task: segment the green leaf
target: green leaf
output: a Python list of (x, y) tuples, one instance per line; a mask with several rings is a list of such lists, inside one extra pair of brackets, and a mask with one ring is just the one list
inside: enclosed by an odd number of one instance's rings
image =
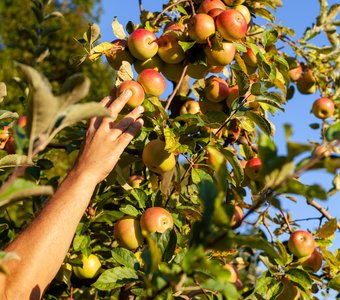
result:
[(23, 164), (28, 163), (28, 165), (32, 165), (34, 163), (30, 162), (27, 162), (27, 156), (24, 155), (12, 154), (11, 155), (7, 155), (4, 157), (0, 159), (0, 169), (3, 168), (15, 167)]
[(236, 182), (240, 184), (244, 179), (244, 171), (237, 156), (235, 153), (225, 148), (223, 149), (221, 149), (221, 151), (225, 157), (227, 161), (231, 164), (235, 178)]
[(106, 270), (101, 274), (97, 280), (92, 286), (98, 289), (98, 290), (107, 291), (120, 287), (131, 281), (134, 281), (138, 279), (138, 276), (134, 270), (130, 268), (124, 267), (118, 267)]
[[(8, 118), (15, 119), (19, 118), (19, 117), (18, 113), (5, 110), (0, 110), (0, 120)], [(0, 101), (1, 103), (1, 99)]]
[(245, 114), (246, 118), (247, 117), (255, 123), (266, 135), (270, 135), (273, 136), (275, 132), (275, 128), (273, 124), (266, 118), (258, 114), (251, 111), (246, 111)]
[(270, 46), (276, 43), (276, 42), (278, 38), (278, 32), (274, 29), (266, 29), (262, 34), (261, 40), (264, 47)]
[(97, 41), (99, 39), (100, 35), (100, 27), (96, 24), (89, 24), (89, 27), (86, 33), (86, 37), (89, 44), (91, 45)]
[(126, 38), (126, 34), (124, 30), (124, 27), (118, 22), (117, 18), (114, 18), (114, 21), (112, 23), (112, 29), (115, 36), (119, 39), (124, 39)]
[(239, 89), (239, 95), (242, 96), (246, 94), (246, 92), (248, 92), (250, 85), (250, 80), (246, 73), (240, 70), (234, 70), (236, 75), (236, 79)]
[(314, 185), (308, 186), (306, 192), (306, 197), (309, 198), (317, 198), (321, 200), (327, 200), (328, 197), (326, 192), (321, 185), (316, 184)]
[(139, 211), (134, 207), (131, 205), (129, 204), (125, 206), (119, 208), (120, 211), (126, 214), (131, 216), (136, 217), (139, 215)]
[(213, 179), (210, 174), (205, 171), (201, 169), (199, 169), (193, 168), (191, 172), (191, 177), (194, 184), (198, 184), (203, 181), (208, 181), (213, 182)]
[(72, 105), (64, 112), (65, 116), (62, 118), (60, 123), (58, 127), (58, 131), (59, 131), (64, 128), (72, 125), (82, 120), (90, 119), (91, 118), (97, 116), (101, 116), (106, 117), (110, 116), (110, 113), (108, 109), (104, 107), (100, 104), (95, 102), (87, 102), (89, 103), (77, 104)]
[(328, 287), (333, 289), (340, 293), (340, 276), (337, 276), (333, 278), (328, 282)]
[(339, 121), (335, 123), (334, 123), (328, 128), (327, 129), (325, 133), (325, 136), (328, 141), (339, 140), (340, 140), (340, 123)]
[(309, 272), (303, 271), (305, 270), (294, 268), (296, 269), (291, 269), (287, 272), (286, 273), (287, 278), (288, 278), (292, 281), (297, 283), (304, 287), (307, 290), (311, 288), (312, 282), (312, 281), (308, 273)]
[(72, 244), (75, 251), (80, 251), (85, 248), (88, 248), (91, 242), (91, 238), (89, 236), (85, 235), (76, 235), (73, 240), (73, 244)]
[(0, 82), (0, 104), (3, 100), (5, 96), (6, 98), (7, 94), (7, 90), (6, 85), (4, 82)]
[(174, 130), (169, 127), (165, 127), (163, 133), (164, 131), (165, 143), (165, 147), (164, 149), (170, 153), (175, 151), (180, 145), (179, 140), (179, 136), (176, 136)]
[(329, 238), (335, 234), (337, 230), (337, 224), (338, 226), (337, 219), (335, 218), (330, 220), (329, 220), (321, 227), (316, 231), (315, 235), (320, 238), (322, 239), (326, 239)]
[(184, 52), (185, 52), (193, 47), (196, 43), (197, 42), (185, 42), (179, 41), (178, 44), (180, 45)]
[(262, 17), (272, 22), (275, 22), (275, 18), (273, 14), (271, 12), (264, 8), (258, 7), (260, 8), (255, 8), (253, 12), (254, 12), (256, 16), (257, 15)]
[(145, 208), (145, 204), (147, 200), (148, 196), (147, 195), (142, 189), (138, 189), (136, 188), (131, 190), (131, 194), (137, 201), (140, 209), (141, 208)]
[(52, 186), (38, 186), (33, 182), (26, 180), (22, 178), (16, 178), (0, 195), (0, 206), (4, 206), (9, 204), (9, 203), (33, 196), (38, 196), (45, 195), (49, 196), (53, 194), (53, 190)]
[(90, 80), (85, 76), (83, 74), (77, 73), (67, 78), (67, 79), (64, 83), (61, 88), (59, 99), (63, 108), (67, 107), (77, 102), (83, 98), (88, 94), (90, 87)]
[(137, 268), (138, 264), (137, 258), (133, 252), (127, 249), (120, 247), (119, 247), (111, 250), (111, 254), (114, 260), (121, 265), (122, 265), (128, 268), (135, 269)]

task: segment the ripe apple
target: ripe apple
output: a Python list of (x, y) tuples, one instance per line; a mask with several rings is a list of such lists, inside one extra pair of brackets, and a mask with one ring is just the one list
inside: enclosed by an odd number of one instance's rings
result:
[(220, 102), (224, 100), (228, 97), (229, 89), (227, 82), (221, 78), (213, 76), (208, 79), (207, 78), (205, 89), (204, 88), (206, 98), (210, 101), (215, 103)]
[(198, 63), (189, 63), (188, 66), (187, 71), (187, 75), (192, 78), (196, 79), (200, 79), (205, 77), (209, 71), (208, 67), (205, 65)]
[(101, 263), (98, 257), (99, 256), (93, 255), (95, 254), (91, 254), (87, 257), (83, 255), (80, 257), (82, 261), (83, 265), (82, 267), (75, 266), (73, 269), (75, 276), (79, 278), (80, 279), (90, 279), (94, 278), (99, 274), (101, 266)]
[(207, 42), (208, 38), (214, 34), (216, 29), (215, 28), (215, 23), (213, 18), (207, 14), (203, 13), (198, 13), (191, 17), (188, 24), (188, 33), (191, 39), (195, 41), (200, 44), (208, 43)]
[(313, 114), (318, 118), (323, 119), (325, 119), (333, 115), (334, 114), (335, 106), (333, 101), (329, 98), (325, 97), (322, 97), (318, 99), (313, 103), (312, 110)]
[(129, 182), (132, 187), (135, 188), (139, 188), (141, 183), (145, 180), (145, 177), (141, 175), (131, 175), (129, 178)]
[(317, 272), (322, 266), (323, 257), (321, 253), (317, 250), (315, 249), (311, 255), (305, 260), (302, 262), (302, 266), (305, 268), (313, 270), (313, 272)]
[(222, 1), (218, 0), (203, 0), (198, 9), (198, 12), (201, 13), (205, 13), (207, 14), (213, 9), (219, 8), (220, 9), (226, 10), (227, 7), (226, 6)]
[(179, 40), (174, 36), (169, 34), (165, 34), (158, 38), (158, 54), (161, 59), (166, 63), (169, 64), (177, 64), (183, 61), (185, 57), (185, 53), (181, 46), (178, 44)]
[(129, 107), (134, 108), (142, 104), (144, 100), (145, 96), (144, 90), (142, 86), (137, 82), (133, 80), (129, 80), (122, 82), (117, 88), (116, 93), (117, 97), (122, 94), (125, 90), (129, 89), (132, 91), (132, 95), (128, 101), (127, 104)]
[(291, 253), (293, 253), (295, 256), (300, 258), (303, 257), (309, 256), (314, 252), (315, 248), (315, 241), (313, 236), (309, 232), (302, 230), (298, 230), (292, 233), (291, 233), (290, 237), (288, 241), (288, 247)]
[(184, 68), (182, 64), (180, 63), (178, 64), (164, 64), (161, 70), (162, 74), (170, 81), (178, 82), (179, 81), (182, 74)]
[(243, 4), (245, 1), (246, 0), (223, 0), (226, 5), (230, 6), (234, 6)]
[(157, 71), (161, 71), (162, 68), (164, 63), (158, 55), (156, 55), (144, 61), (136, 60), (134, 62), (134, 67), (137, 73), (139, 73), (143, 70), (148, 69), (153, 69)]
[(245, 19), (248, 25), (250, 23), (251, 19), (251, 15), (249, 10), (246, 6), (242, 5), (238, 5), (233, 8), (239, 11), (240, 12), (241, 12)]
[(299, 300), (300, 298), (300, 292), (297, 288), (297, 287), (293, 285), (289, 279), (285, 278), (282, 281), (282, 288), (279, 295), (274, 299), (277, 300)]
[(114, 229), (114, 236), (120, 246), (131, 250), (137, 248), (141, 245), (143, 241), (143, 237), (141, 232), (140, 225), (138, 220), (130, 216), (125, 216), (117, 221), (115, 224)]
[(234, 86), (229, 87), (229, 93), (227, 98), (226, 101), (228, 107), (231, 108), (233, 103), (237, 98), (238, 100), (239, 94), (239, 89), (238, 85), (234, 85)]
[(218, 8), (214, 8), (212, 9), (207, 13), (215, 20), (218, 15), (224, 11), (226, 10), (224, 9)]
[(143, 61), (156, 55), (158, 50), (157, 38), (154, 33), (148, 30), (141, 28), (132, 32), (128, 38), (128, 47), (131, 54), (136, 58)]
[(255, 54), (252, 49), (248, 47), (247, 50), (247, 52), (243, 53), (242, 57), (244, 61), (248, 66), (253, 67), (257, 67), (257, 58)]
[(308, 69), (308, 70), (304, 72), (302, 76), (297, 82), (297, 87), (300, 93), (303, 94), (311, 94), (315, 93), (317, 89), (316, 80), (316, 79), (313, 74), (312, 70)]
[(3, 130), (0, 131), (0, 149), (4, 149), (8, 140), (10, 136), (10, 134), (8, 130), (8, 126), (4, 126)]
[(210, 111), (224, 111), (224, 106), (222, 102), (217, 103), (209, 101), (200, 101), (199, 103), (201, 112), (204, 114)]
[(20, 117), (19, 118), (17, 121), (18, 126), (23, 127), (21, 128), (25, 128), (27, 125), (27, 116), (24, 115)]
[(181, 106), (180, 111), (180, 115), (187, 114), (198, 114), (200, 111), (200, 106), (198, 102), (193, 100), (188, 100)]
[(247, 24), (246, 20), (242, 14), (238, 10), (234, 9), (228, 9), (217, 16), (216, 21), (216, 26), (218, 31), (224, 39), (231, 41), (235, 41), (243, 38), (246, 36), (247, 28)]
[(224, 270), (228, 270), (230, 273), (230, 274), (226, 279), (227, 281), (232, 283), (236, 283), (239, 277), (238, 276), (238, 271), (235, 265), (231, 264), (225, 264), (223, 267)]
[(130, 53), (128, 50), (128, 42), (122, 39), (118, 39), (112, 42), (112, 48), (105, 53), (105, 54), (107, 61), (113, 69), (118, 70), (122, 64), (123, 61), (126, 61), (132, 64), (134, 60), (134, 58)]
[(207, 58), (207, 61), (210, 66), (224, 66), (230, 64), (234, 58), (236, 53), (236, 48), (234, 44), (232, 43), (226, 42), (222, 42), (222, 45), (215, 44), (210, 48), (207, 44), (204, 48), (204, 52)]
[(262, 161), (260, 158), (256, 157), (253, 158), (249, 160), (248, 161), (245, 167), (245, 172), (248, 177), (253, 180), (255, 180), (259, 178), (261, 172), (262, 166)]
[(172, 229), (174, 224), (172, 216), (168, 211), (161, 207), (153, 207), (146, 209), (146, 210), (141, 217), (140, 222), (141, 227), (142, 231), (145, 231), (149, 233), (155, 233), (153, 232), (164, 233), (167, 229)]
[(288, 71), (289, 76), (291, 80), (291, 81), (295, 81), (299, 80), (302, 76), (303, 70), (301, 65), (300, 64), (296, 67), (292, 68)]
[(154, 139), (156, 140), (152, 140), (147, 144), (146, 144), (143, 150), (142, 157), (145, 166), (155, 173), (162, 174), (174, 168), (176, 164), (176, 159), (174, 154), (169, 152), (165, 150), (165, 142), (159, 139)]
[(166, 82), (162, 75), (157, 71), (152, 69), (146, 69), (139, 73), (139, 74), (137, 78), (137, 82), (142, 86), (145, 92), (145, 93), (158, 97), (163, 94), (166, 88)]

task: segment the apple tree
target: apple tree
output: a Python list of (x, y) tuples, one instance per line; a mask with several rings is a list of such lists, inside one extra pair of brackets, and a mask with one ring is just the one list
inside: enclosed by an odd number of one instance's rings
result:
[[(293, 30), (275, 22), (274, 11), (283, 5), (280, 0), (171, 0), (163, 5), (162, 11), (145, 11), (140, 0), (140, 23), (120, 24), (116, 18), (111, 25), (116, 39), (99, 43), (100, 27), (91, 23), (83, 36), (77, 40), (83, 51), (72, 58), (72, 63), (96, 62), (105, 57), (115, 77), (110, 92), (114, 98), (128, 88), (134, 93), (122, 114), (139, 105), (144, 105), (144, 128), (126, 149), (114, 171), (98, 186), (78, 228), (64, 264), (46, 292), (45, 299), (321, 299), (340, 292), (340, 250), (331, 251), (332, 242), (340, 228), (335, 212), (328, 211), (318, 200), (325, 202), (340, 190), (339, 157), (340, 124), (339, 119), (339, 36), (337, 30), (340, 5), (329, 6), (326, 0), (320, 0), (320, 13), (314, 26), (308, 28), (299, 40), (295, 39)], [(79, 102), (89, 91), (89, 79), (78, 73), (69, 77), (56, 94), (42, 73), (24, 64), (17, 64), (28, 101), (26, 125), (13, 111), (1, 111), (2, 132), (0, 138), (0, 147), (3, 151), (0, 161), (2, 186), (0, 190), (0, 204), (3, 208), (1, 233), (9, 242), (35, 213), (24, 204), (41, 207), (61, 179), (53, 176), (53, 163), (44, 156), (50, 144), (68, 143), (67, 152), (77, 152), (86, 129), (85, 120), (96, 115), (107, 115), (106, 109), (93, 102)], [(287, 154), (279, 154), (275, 140), (275, 116), (298, 94), (315, 94), (315, 102), (308, 108), (315, 117), (315, 123), (309, 125), (320, 133), (320, 140), (308, 144), (291, 141), (292, 127), (285, 126)], [(294, 212), (285, 211), (283, 201), (299, 201), (301, 206), (313, 206), (319, 215), (319, 225), (314, 228), (294, 219)], [(312, 170), (324, 171), (333, 175), (332, 188), (327, 190), (320, 184), (307, 184), (300, 176)], [(10, 208), (15, 206), (24, 207), (26, 213), (13, 222)], [(322, 48), (313, 43), (313, 38), (324, 33), (330, 43)], [(3, 259), (16, 259), (15, 253), (1, 253)], [(5, 84), (0, 84), (0, 98), (5, 96)]]

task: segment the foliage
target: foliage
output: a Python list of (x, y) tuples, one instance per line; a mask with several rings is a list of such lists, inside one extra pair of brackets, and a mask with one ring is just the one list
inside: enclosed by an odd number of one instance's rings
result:
[[(252, 23), (245, 38), (233, 42), (237, 50), (234, 61), (214, 75), (224, 78), (231, 86), (237, 84), (240, 92), (230, 106), (224, 102), (223, 109), (196, 114), (179, 114), (180, 108), (186, 100), (194, 98), (201, 104), (207, 101), (205, 94), (208, 75), (190, 80), (187, 74), (188, 64), (209, 66), (201, 46), (183, 33), (175, 33), (182, 39), (180, 45), (186, 53), (179, 80), (173, 81), (173, 93), (165, 100), (147, 94), (143, 104), (145, 125), (141, 132), (127, 148), (112, 174), (97, 187), (89, 207), (77, 229), (72, 245), (63, 265), (46, 294), (46, 300), (71, 296), (76, 299), (280, 299), (286, 289), (295, 289), (302, 299), (311, 299), (320, 289), (325, 295), (332, 289), (339, 292), (339, 250), (334, 253), (328, 250), (340, 225), (334, 217), (314, 200), (325, 201), (339, 190), (339, 75), (336, 71), (339, 66), (339, 36), (336, 30), (339, 5), (328, 8), (326, 0), (320, 0), (320, 14), (315, 25), (307, 30), (301, 39), (294, 41), (292, 29), (276, 24), (273, 13), (282, 1), (259, 0), (244, 2), (252, 14)], [(29, 219), (20, 210), (32, 215), (39, 209), (58, 182), (53, 171), (53, 164), (45, 155), (52, 141), (73, 141), (66, 150), (78, 149), (84, 129), (81, 125), (61, 130), (85, 118), (107, 113), (94, 103), (76, 103), (88, 93), (88, 78), (74, 73), (57, 89), (49, 84), (43, 73), (23, 64), (17, 64), (25, 81), (28, 116), (28, 124), (25, 130), (16, 123), (17, 115), (10, 110), (0, 112), (1, 121), (8, 121), (16, 141), (17, 153), (13, 156), (4, 154), (0, 162), (2, 186), (0, 190), (0, 205), (14, 207), (9, 216), (2, 215), (0, 233), (3, 244), (13, 239)], [(312, 70), (316, 85), (322, 96), (331, 98), (335, 104), (335, 114), (318, 125), (321, 138), (320, 142), (306, 145), (291, 141), (291, 127), (286, 127), (287, 155), (280, 155), (272, 138), (275, 134), (275, 115), (294, 96), (296, 84), (288, 72), (300, 64), (305, 72)], [(323, 257), (323, 268), (316, 272), (302, 266), (304, 259), (293, 256), (287, 248), (285, 236), (300, 226), (281, 206), (282, 201), (295, 200), (297, 196), (306, 199), (306, 203), (320, 211), (320, 227), (310, 230)], [(113, 235), (115, 222), (127, 214), (139, 219), (147, 207), (162, 206), (171, 212), (175, 226), (163, 233), (144, 234), (144, 245), (134, 250), (129, 250), (119, 246)], [(141, 24), (127, 24), (125, 29), (116, 19), (112, 25), (116, 38), (125, 39), (137, 28), (145, 28), (161, 35), (166, 25), (172, 22), (182, 25), (195, 13), (202, 1), (170, 1), (165, 5), (162, 12), (141, 11)], [(178, 157), (176, 168), (164, 174), (154, 174), (143, 165), (142, 154), (145, 144), (157, 137), (165, 141), (165, 149)], [(98, 44), (100, 28), (93, 23), (77, 42), (84, 47), (72, 60), (82, 67), (90, 61), (97, 65), (101, 56), (109, 56), (115, 48), (113, 43), (106, 42)], [(79, 266), (81, 254), (97, 253), (102, 263), (102, 273), (92, 280), (79, 280), (70, 270), (70, 266)], [(333, 188), (327, 191), (321, 185), (307, 185), (300, 179), (300, 175), (315, 169), (324, 170), (334, 175)], [(133, 63), (124, 61), (117, 71), (116, 84), (133, 77)], [(245, 163), (255, 157), (261, 158), (262, 166), (259, 176), (253, 177), (246, 171)], [(312, 44), (312, 38), (323, 32), (327, 34), (329, 45), (322, 47)], [(249, 47), (257, 58), (256, 67), (249, 66), (244, 56)], [(45, 59), (46, 67), (39, 67), (45, 74), (52, 70), (56, 75), (65, 64), (53, 67)], [(208, 42), (218, 48), (224, 40), (217, 32)], [(134, 187), (129, 175), (141, 175), (145, 179), (138, 187)], [(231, 281), (228, 265), (233, 265), (238, 271), (238, 281)], [(245, 216), (235, 221), (235, 207), (242, 207)], [(267, 25), (257, 26), (255, 16), (268, 20)], [(0, 99), (6, 96), (6, 89), (0, 85)], [(253, 221), (250, 231), (245, 225), (251, 215)], [(17, 206), (10, 202), (28, 198)], [(294, 52), (294, 58), (288, 56), (289, 50)]]

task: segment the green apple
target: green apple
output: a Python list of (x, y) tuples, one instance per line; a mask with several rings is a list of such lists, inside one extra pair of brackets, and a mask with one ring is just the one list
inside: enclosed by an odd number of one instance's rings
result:
[(100, 271), (101, 267), (101, 263), (98, 257), (99, 256), (93, 255), (95, 254), (91, 254), (88, 256), (80, 255), (82, 256), (80, 258), (83, 264), (82, 268), (77, 266), (73, 267), (73, 271), (76, 277), (80, 279), (91, 279), (97, 277)]
[(215, 43), (210, 48), (207, 44), (204, 48), (204, 52), (207, 58), (207, 61), (210, 66), (224, 66), (230, 64), (234, 58), (236, 53), (236, 48), (234, 44), (229, 42), (222, 42), (222, 45)]
[(148, 69), (153, 69), (160, 72), (162, 68), (164, 63), (158, 55), (156, 55), (144, 61), (136, 60), (134, 62), (134, 67), (137, 73), (139, 73), (143, 70)]
[(125, 216), (117, 221), (115, 224), (114, 229), (114, 236), (120, 246), (131, 250), (137, 248), (141, 245), (143, 241), (143, 237), (141, 232), (140, 225), (138, 220), (130, 216)]
[(317, 90), (316, 79), (313, 74), (312, 70), (309, 69), (305, 71), (302, 76), (297, 82), (297, 87), (300, 93), (303, 94), (314, 94), (316, 91)]
[(251, 19), (251, 15), (249, 9), (244, 5), (238, 5), (233, 8), (237, 10), (244, 16), (244, 17), (248, 25), (250, 23)]
[(228, 97), (229, 89), (227, 82), (221, 78), (213, 76), (206, 80), (206, 85), (204, 90), (206, 99), (210, 101), (215, 103), (224, 101), (224, 100)]
[(199, 102), (198, 102), (194, 100), (188, 100), (181, 106), (180, 111), (180, 115), (187, 114), (198, 114), (200, 111), (200, 107)]
[(183, 61), (185, 57), (185, 53), (181, 46), (179, 44), (179, 40), (174, 36), (169, 34), (165, 34), (158, 38), (158, 54), (161, 59), (166, 63), (169, 64), (177, 64)]

